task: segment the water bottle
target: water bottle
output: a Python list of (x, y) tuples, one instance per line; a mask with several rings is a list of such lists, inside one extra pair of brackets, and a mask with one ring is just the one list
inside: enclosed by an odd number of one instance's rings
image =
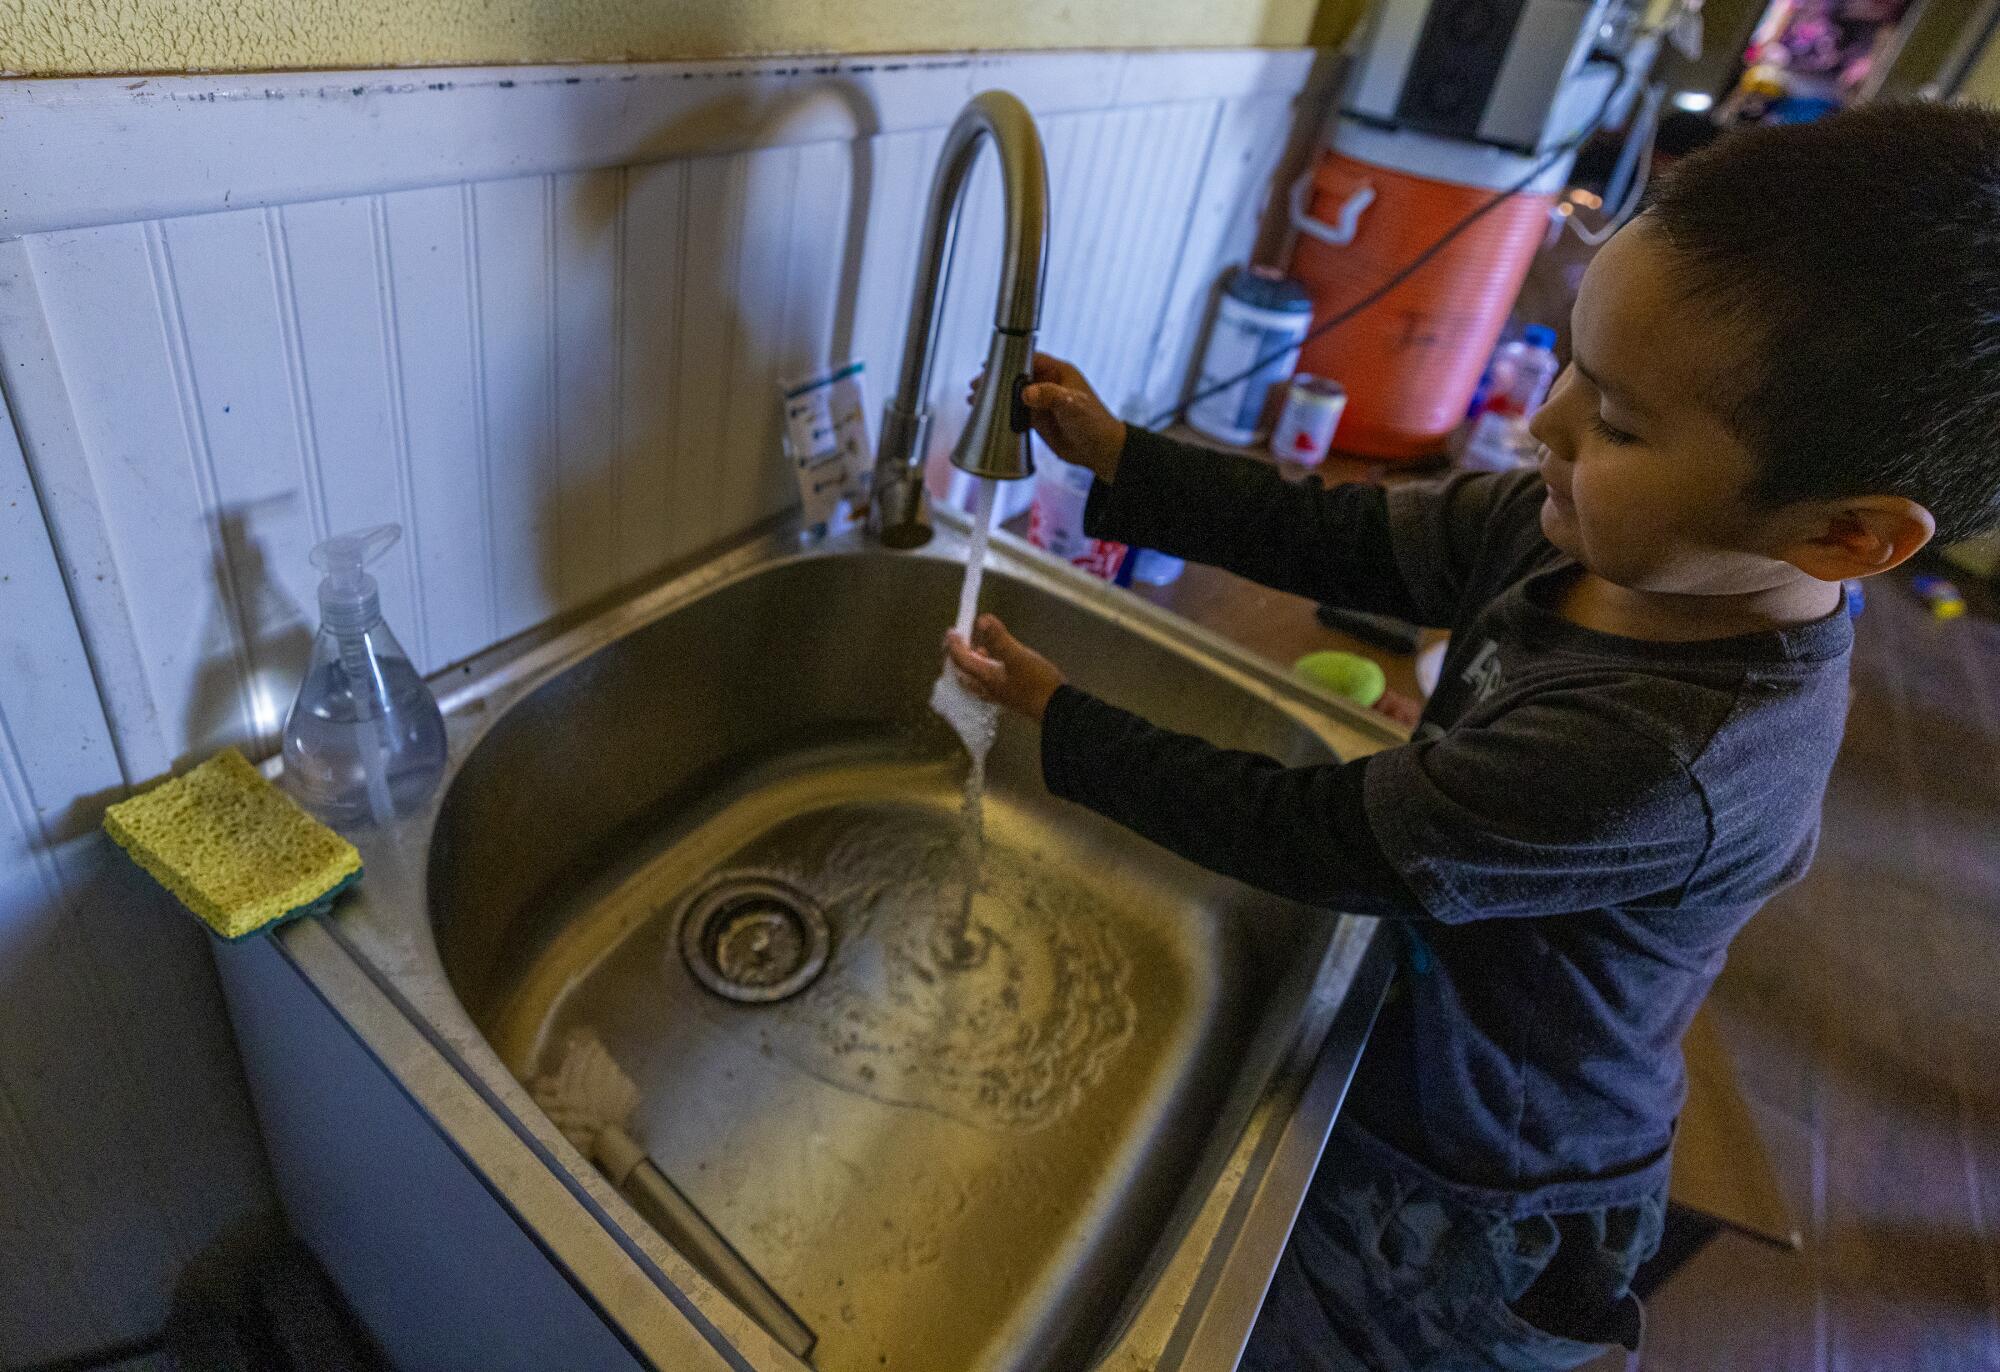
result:
[(1531, 462), (1539, 446), (1528, 431), (1528, 422), (1544, 400), (1560, 368), (1554, 353), (1555, 331), (1543, 325), (1529, 325), (1520, 340), (1506, 344), (1495, 354), (1483, 409), (1475, 420), (1462, 457), (1462, 465), (1477, 470), (1506, 471)]

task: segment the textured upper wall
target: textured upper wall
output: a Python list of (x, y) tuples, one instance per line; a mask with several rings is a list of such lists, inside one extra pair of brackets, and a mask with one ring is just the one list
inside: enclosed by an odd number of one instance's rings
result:
[(0, 72), (36, 75), (209, 70), (259, 70), (572, 61), (653, 60), (803, 53), (1075, 48), (1292, 46), (1339, 41), (1363, 0), (973, 0), (374, 0), (0, 0)]

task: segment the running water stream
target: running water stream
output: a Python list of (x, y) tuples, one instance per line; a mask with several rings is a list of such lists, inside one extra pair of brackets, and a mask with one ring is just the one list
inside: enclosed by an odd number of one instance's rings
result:
[[(960, 848), (964, 887), (955, 918), (941, 911), (938, 950), (944, 965), (962, 967), (976, 963), (984, 948), (972, 938), (972, 904), (979, 889), (984, 861), (983, 797), (986, 763), (997, 733), (998, 707), (973, 695), (960, 678), (956, 669), (947, 661), (929, 698), (933, 710), (948, 722), (965, 745), (970, 761), (962, 799)], [(975, 493), (965, 571), (954, 630), (969, 640), (976, 614), (998, 484), (992, 480), (974, 479)]]

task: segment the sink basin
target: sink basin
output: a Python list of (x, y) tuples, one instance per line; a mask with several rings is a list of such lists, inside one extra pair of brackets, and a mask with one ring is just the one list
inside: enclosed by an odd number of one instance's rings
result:
[[(594, 1033), (640, 1090), (632, 1131), (665, 1175), (817, 1336), (810, 1366), (840, 1372), (1186, 1367), (1202, 1339), (1236, 1356), (1381, 989), (1367, 921), (1309, 909), (1208, 874), (1045, 792), (1032, 728), (1003, 722), (982, 801), (983, 848), (967, 831), (964, 752), (925, 705), (962, 573), (951, 536), (920, 555), (838, 542), (806, 554), (775, 534), (512, 660), (476, 669), (446, 696), (454, 769), (430, 813), (362, 843), (371, 878), (334, 922), (336, 938), (578, 1196), (575, 1224), (602, 1226), (644, 1256), (661, 1242), (542, 1117), (522, 1085), (554, 1067), (573, 1031)], [(1001, 539), (982, 601), (1091, 688), (1164, 724), (1300, 764), (1383, 745), (1388, 732), (1183, 625)], [(747, 1366), (796, 1367), (775, 1345), (736, 1337), (727, 1300), (684, 1266), (655, 1263), (676, 1307), (710, 1315)]]

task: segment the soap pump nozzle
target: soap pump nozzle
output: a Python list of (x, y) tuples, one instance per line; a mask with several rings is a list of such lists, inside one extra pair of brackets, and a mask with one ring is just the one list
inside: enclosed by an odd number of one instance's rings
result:
[(318, 595), (324, 625), (338, 633), (365, 632), (381, 620), (378, 585), (365, 568), (380, 558), (400, 540), (402, 530), (399, 524), (389, 523), (364, 530), (336, 535), (316, 545), (309, 554), (312, 564), (324, 572)]

